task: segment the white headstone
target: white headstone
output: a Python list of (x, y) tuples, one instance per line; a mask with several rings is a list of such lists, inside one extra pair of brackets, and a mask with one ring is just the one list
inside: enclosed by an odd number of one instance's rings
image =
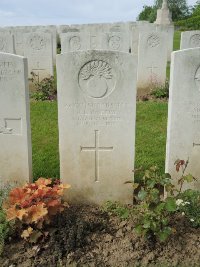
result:
[(14, 36), (15, 50), (17, 55), (25, 56), (24, 55), (24, 45), (23, 34), (24, 34), (23, 30), (16, 30), (13, 32)]
[(53, 61), (55, 65), (56, 63), (57, 47), (57, 31), (56, 26), (52, 25), (48, 25), (50, 26), (36, 26), (38, 27), (34, 30), (37, 32), (51, 33), (50, 34), (52, 35), (52, 39), (53, 45), (52, 44), (53, 54)]
[(130, 46), (129, 35), (125, 33), (117, 32), (110, 32), (112, 33), (107, 33), (103, 35), (103, 49), (107, 50), (118, 51), (125, 52), (129, 53)]
[(138, 62), (138, 89), (148, 88), (152, 86), (157, 86), (164, 85), (166, 78), (167, 56), (166, 36), (164, 33), (152, 32), (144, 33), (140, 35), (139, 45)]
[(145, 33), (150, 33), (155, 32), (162, 33), (166, 35), (166, 41), (165, 46), (167, 46), (167, 57), (168, 61), (171, 61), (171, 54), (173, 51), (174, 30), (174, 26), (172, 25), (158, 25), (144, 21), (139, 21), (135, 23), (130, 23), (130, 28), (131, 48), (131, 53), (135, 55), (139, 54), (138, 53), (139, 45), (139, 36), (144, 34)]
[[(189, 158), (189, 163), (187, 173), (191, 173), (194, 177), (199, 178), (200, 176), (200, 167), (199, 163), (200, 151), (200, 48), (191, 49), (173, 52), (172, 57), (171, 73), (169, 106), (168, 117), (167, 151), (166, 160), (166, 172), (171, 174), (176, 184), (182, 173), (177, 173), (175, 169), (174, 162), (178, 159), (187, 161)], [(193, 184), (193, 188), (200, 189), (200, 179), (198, 182)]]
[(200, 31), (185, 31), (187, 32), (182, 32), (181, 37), (181, 43), (180, 48), (181, 50), (184, 49), (200, 47)]
[(14, 40), (13, 35), (4, 33), (0, 33), (0, 52), (4, 52), (13, 54), (15, 53), (14, 46)]
[(62, 53), (68, 52), (90, 50), (109, 50), (125, 52), (129, 52), (130, 47), (129, 28), (128, 23), (119, 23), (107, 24), (93, 24), (73, 25), (66, 27), (60, 25), (59, 29), (61, 41), (61, 47)]
[(88, 48), (88, 39), (84, 33), (76, 32), (67, 32), (69, 33), (65, 33), (61, 34), (61, 53), (72, 52), (76, 51), (87, 50)]
[(78, 52), (62, 54), (57, 56), (58, 103), (59, 116), (59, 141), (60, 155), (61, 177), (62, 182), (71, 184), (71, 189), (67, 197), (71, 202), (90, 203), (95, 203), (100, 204), (107, 200), (118, 201), (125, 203), (132, 203), (132, 188), (123, 183), (133, 178), (134, 158), (135, 123), (136, 97), (136, 82), (137, 60), (135, 56), (125, 53), (110, 51), (94, 51)]
[(28, 74), (27, 69), (27, 59), (19, 56), (4, 53), (0, 53), (0, 126), (0, 146), (1, 150), (0, 157), (0, 182), (12, 181), (16, 181), (20, 183), (24, 183), (30, 181), (32, 176), (31, 143), (30, 125), (29, 104)]
[(39, 82), (43, 79), (48, 77), (53, 76), (53, 61), (52, 38), (51, 34), (47, 33), (40, 32), (36, 32), (34, 33), (30, 33), (24, 34), (24, 56), (28, 58), (29, 76), (30, 78), (31, 76), (31, 72), (33, 72), (38, 75)]

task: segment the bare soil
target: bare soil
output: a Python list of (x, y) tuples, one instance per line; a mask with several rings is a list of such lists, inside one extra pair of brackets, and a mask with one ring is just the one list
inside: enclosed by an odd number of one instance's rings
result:
[(45, 239), (34, 246), (14, 236), (7, 242), (4, 252), (0, 260), (0, 267), (43, 267), (82, 266), (121, 266), (164, 266), (181, 266), (185, 267), (200, 266), (200, 229), (195, 229), (190, 227), (188, 222), (181, 216), (175, 216), (172, 220), (171, 224), (177, 231), (163, 244), (146, 240), (138, 236), (134, 231), (134, 223), (132, 219), (122, 220), (116, 216), (103, 211), (99, 207), (87, 206), (72, 206), (56, 217), (51, 226), (46, 229), (50, 233)]

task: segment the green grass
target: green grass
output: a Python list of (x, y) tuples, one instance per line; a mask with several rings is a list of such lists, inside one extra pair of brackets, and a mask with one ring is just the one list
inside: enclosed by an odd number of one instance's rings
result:
[[(59, 178), (59, 162), (58, 139), (57, 103), (58, 102), (31, 102), (31, 114), (32, 136), (33, 162), (33, 174), (34, 178), (43, 177), (55, 177)], [(136, 143), (136, 153), (135, 168), (142, 166), (146, 168), (157, 164), (161, 171), (164, 172), (165, 156), (166, 131), (167, 117), (167, 103), (151, 102), (141, 102), (137, 104)]]
[(58, 132), (57, 109), (57, 102), (31, 102), (31, 117), (32, 139), (32, 143), (33, 165), (33, 178), (44, 177), (55, 177), (59, 178), (59, 163), (58, 140)]
[(166, 144), (167, 120), (167, 107), (168, 109), (167, 103), (159, 102), (139, 102), (137, 105), (136, 136), (135, 168), (138, 168), (142, 166), (146, 169), (150, 168), (149, 167), (157, 165), (159, 168), (161, 173), (164, 173)]
[(174, 43), (173, 50), (175, 51), (180, 49), (181, 34), (181, 31), (175, 31), (174, 38)]

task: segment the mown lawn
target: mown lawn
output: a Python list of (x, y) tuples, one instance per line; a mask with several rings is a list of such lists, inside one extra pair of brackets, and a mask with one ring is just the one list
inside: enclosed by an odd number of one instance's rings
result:
[[(33, 174), (34, 178), (43, 177), (55, 177), (59, 178), (59, 162), (58, 139), (57, 107), (57, 102), (31, 102), (31, 115), (32, 137), (33, 161)], [(147, 168), (153, 165), (157, 164), (163, 173), (164, 172), (165, 152), (166, 133), (167, 115), (167, 103), (145, 102), (141, 102), (137, 104), (137, 115), (136, 138), (136, 152), (135, 167), (143, 166)]]
[(180, 49), (181, 34), (181, 31), (175, 31), (174, 38), (174, 44), (173, 48), (174, 46), (173, 50), (175, 51)]

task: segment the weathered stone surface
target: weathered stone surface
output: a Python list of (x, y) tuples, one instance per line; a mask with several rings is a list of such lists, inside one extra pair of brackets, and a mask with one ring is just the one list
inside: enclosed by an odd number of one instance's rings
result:
[(138, 55), (139, 45), (139, 36), (144, 34), (146, 33), (150, 33), (155, 32), (162, 33), (166, 35), (166, 41), (165, 46), (167, 46), (167, 57), (168, 61), (171, 61), (171, 54), (173, 51), (174, 30), (174, 26), (172, 25), (158, 25), (150, 23), (146, 21), (137, 21), (139, 22), (129, 24), (130, 30), (131, 54)]
[(86, 34), (78, 32), (67, 32), (69, 33), (65, 33), (61, 34), (61, 53), (72, 52), (77, 51), (86, 50), (89, 48), (88, 45), (88, 39), (86, 35)]
[(13, 35), (0, 32), (0, 52), (4, 52), (13, 54), (15, 53), (14, 48), (14, 40)]
[(34, 33), (30, 33), (24, 34), (24, 56), (28, 58), (29, 77), (31, 77), (31, 72), (33, 72), (38, 75), (39, 82), (43, 79), (48, 77), (53, 76), (53, 61), (52, 38), (51, 34), (47, 33), (40, 32), (36, 32)]
[(62, 54), (57, 56), (58, 103), (59, 116), (59, 137), (61, 176), (62, 182), (71, 184), (71, 189), (66, 198), (71, 202), (88, 203), (95, 203), (100, 204), (107, 200), (118, 201), (125, 203), (131, 203), (132, 199), (132, 187), (123, 183), (133, 178), (135, 128), (136, 86), (137, 58), (127, 53), (116, 52), (112, 51), (94, 51), (78, 52)]
[(182, 32), (181, 37), (181, 43), (180, 48), (181, 50), (184, 49), (200, 47), (200, 31), (185, 31), (187, 32)]
[[(185, 160), (185, 161), (189, 159), (189, 163), (187, 173), (191, 173), (194, 177), (199, 178), (200, 176), (200, 167), (199, 163), (200, 151), (200, 48), (195, 49), (181, 50), (172, 54), (172, 62), (171, 71), (169, 107), (168, 116), (167, 152), (166, 157), (166, 172), (171, 174), (176, 184), (179, 177), (180, 178), (181, 173), (176, 173), (174, 162), (178, 159)], [(191, 186), (196, 189), (200, 189), (200, 179), (197, 184), (195, 183)]]
[(167, 0), (163, 0), (162, 8), (157, 10), (157, 18), (155, 22), (155, 24), (169, 25), (172, 24), (172, 15), (168, 7), (168, 5)]
[(0, 53), (0, 146), (1, 150), (0, 157), (0, 182), (3, 183), (7, 181), (16, 181), (19, 183), (24, 183), (31, 180), (32, 173), (31, 160), (31, 141), (30, 126), (29, 103), (28, 75), (27, 70), (28, 68), (27, 63), (27, 59), (19, 56), (2, 53)]
[(138, 60), (138, 89), (153, 87), (163, 85), (165, 84), (166, 77), (167, 57), (166, 35), (164, 33), (152, 32), (144, 33), (140, 35), (139, 47)]
[(130, 46), (130, 40), (129, 27), (128, 23), (113, 23), (108, 24), (104, 23), (105, 24), (89, 24), (65, 26), (60, 26), (58, 29), (60, 35), (61, 41), (61, 47), (62, 53), (68, 52), (90, 50), (111, 50), (125, 52), (129, 52)]

